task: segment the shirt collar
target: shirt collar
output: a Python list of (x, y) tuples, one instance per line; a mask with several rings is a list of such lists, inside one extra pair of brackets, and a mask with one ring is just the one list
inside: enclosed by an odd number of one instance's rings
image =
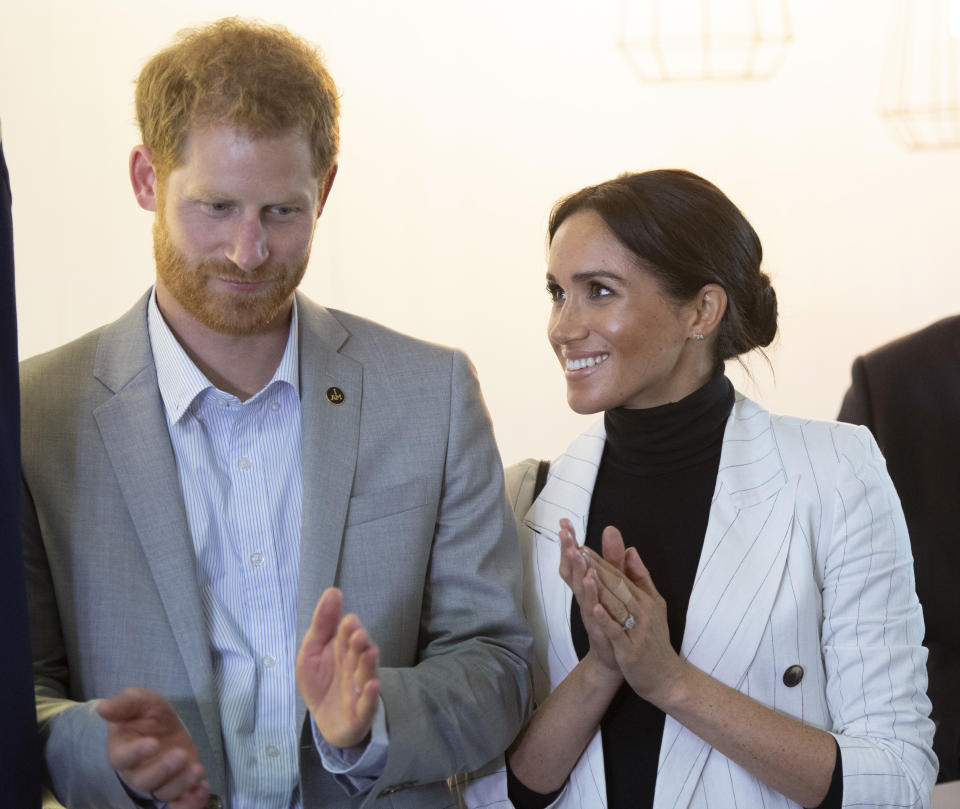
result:
[[(156, 369), (161, 398), (171, 424), (179, 422), (196, 398), (205, 391), (215, 387), (189, 357), (165, 321), (156, 303), (156, 291), (154, 287), (149, 299), (147, 315), (148, 332)], [(272, 378), (263, 391), (277, 383), (289, 384), (299, 399), (298, 324), (298, 311), (296, 298), (294, 298), (290, 328), (285, 349), (280, 362)], [(261, 390), (251, 400), (260, 396)]]

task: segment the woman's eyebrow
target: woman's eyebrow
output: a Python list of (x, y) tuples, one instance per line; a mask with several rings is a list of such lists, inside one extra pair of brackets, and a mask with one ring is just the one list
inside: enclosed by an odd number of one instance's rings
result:
[[(623, 282), (623, 276), (617, 273), (607, 270), (598, 269), (594, 270), (586, 270), (575, 273), (570, 277), (573, 282), (581, 282), (599, 279), (605, 279)], [(546, 280), (551, 283), (557, 283), (556, 278), (551, 273), (547, 273)]]

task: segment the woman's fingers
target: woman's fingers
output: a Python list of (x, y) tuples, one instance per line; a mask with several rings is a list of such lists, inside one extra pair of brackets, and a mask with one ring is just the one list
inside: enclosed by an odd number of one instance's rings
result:
[(576, 538), (571, 525), (567, 519), (560, 521), (561, 560), (559, 572), (561, 577), (579, 599), (582, 592), (582, 581), (584, 574), (588, 571), (588, 566), (583, 554), (584, 549), (577, 545)]
[[(631, 546), (624, 554), (624, 568), (621, 572), (601, 556), (586, 548), (585, 559), (590, 566), (596, 570), (600, 576), (601, 584), (614, 591), (623, 600), (626, 592), (625, 587), (635, 596), (643, 592), (655, 598), (660, 597), (647, 568), (643, 564), (635, 548)], [(617, 589), (619, 582), (624, 583)]]
[(631, 609), (637, 610), (638, 606), (633, 598), (623, 599), (614, 594), (611, 590), (606, 587), (599, 587), (597, 594), (597, 599), (614, 621), (621, 626), (625, 625), (632, 614)]
[(589, 565), (595, 572), (602, 587), (608, 590), (621, 601), (625, 602), (635, 596), (634, 586), (622, 573), (594, 554), (588, 557)]
[(617, 569), (622, 570), (624, 561), (625, 552), (625, 548), (622, 536), (619, 530), (613, 526), (608, 526), (603, 529), (601, 540), (602, 558)]

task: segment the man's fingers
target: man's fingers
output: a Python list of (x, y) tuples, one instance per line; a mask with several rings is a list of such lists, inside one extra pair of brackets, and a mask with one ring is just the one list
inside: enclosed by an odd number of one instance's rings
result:
[[(366, 630), (354, 619), (348, 628), (342, 627), (337, 641), (342, 647), (341, 653), (338, 657), (339, 664), (342, 669), (341, 680), (343, 689), (356, 693), (358, 687), (363, 685), (359, 672), (362, 656), (371, 644)], [(344, 619), (345, 624), (348, 619)]]
[(364, 688), (367, 682), (377, 677), (377, 667), (379, 652), (377, 647), (366, 639), (365, 645), (359, 652), (355, 671), (354, 682), (355, 690), (360, 691)]
[(342, 594), (338, 588), (328, 588), (322, 595), (316, 606), (308, 633), (310, 643), (321, 647), (327, 644), (334, 636), (337, 631), (342, 607)]
[(108, 744), (107, 753), (108, 760), (112, 768), (119, 771), (135, 769), (158, 752), (160, 745), (158, 739), (151, 737), (138, 737), (130, 741), (112, 745)]
[(203, 809), (205, 806), (210, 794), (210, 784), (205, 780), (188, 790), (176, 800), (170, 802), (170, 809)]
[(181, 801), (204, 783), (204, 768), (198, 762), (188, 766), (181, 764), (179, 768), (166, 773), (158, 772), (152, 773), (153, 782), (148, 791), (158, 800), (170, 802), (179, 800)]
[(362, 688), (356, 704), (356, 714), (358, 722), (362, 725), (368, 728), (371, 726), (378, 706), (379, 684), (379, 680), (375, 678), (367, 680)]
[(127, 688), (115, 695), (100, 701), (97, 706), (97, 711), (102, 718), (109, 722), (122, 722), (142, 717), (151, 711), (156, 709), (165, 702), (164, 698), (155, 692), (146, 689), (132, 688)]

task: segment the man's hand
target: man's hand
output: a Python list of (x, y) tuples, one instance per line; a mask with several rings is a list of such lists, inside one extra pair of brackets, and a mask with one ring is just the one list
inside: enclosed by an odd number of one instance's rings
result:
[(296, 677), (299, 690), (321, 735), (332, 746), (342, 748), (352, 747), (364, 741), (369, 733), (378, 706), (379, 684), (377, 677), (378, 650), (355, 614), (347, 614), (341, 621), (342, 595), (337, 588), (329, 588), (323, 594), (315, 610), (311, 625), (305, 636), (296, 660)]
[(119, 774), (128, 787), (139, 792), (148, 793), (156, 800), (169, 802), (171, 809), (202, 809), (211, 791), (196, 748), (186, 729), (166, 699), (157, 693), (146, 689), (129, 688), (112, 697), (101, 701), (97, 709), (100, 716), (108, 722), (107, 757), (110, 764)]

